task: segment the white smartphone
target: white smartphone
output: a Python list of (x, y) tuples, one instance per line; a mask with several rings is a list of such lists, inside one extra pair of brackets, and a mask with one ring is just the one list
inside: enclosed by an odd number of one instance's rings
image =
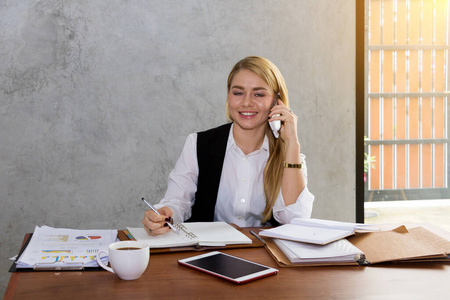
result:
[[(273, 133), (274, 137), (277, 138), (279, 137), (279, 131), (281, 127), (281, 121), (277, 120), (275, 121), (269, 122), (269, 124)], [(277, 103), (277, 101), (280, 95), (280, 93), (278, 93), (275, 97), (274, 102), (272, 106), (272, 107), (276, 105)], [(279, 114), (275, 114), (274, 116), (279, 116)]]
[(228, 280), (237, 284), (241, 284), (261, 278), (277, 274), (278, 270), (273, 268), (250, 261), (218, 251), (211, 252), (179, 260), (178, 263), (185, 266)]

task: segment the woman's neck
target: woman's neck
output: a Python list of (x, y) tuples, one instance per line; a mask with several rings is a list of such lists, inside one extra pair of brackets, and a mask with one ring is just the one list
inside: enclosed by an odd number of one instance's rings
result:
[(246, 130), (239, 127), (235, 125), (233, 128), (233, 136), (237, 146), (242, 150), (245, 155), (247, 155), (259, 149), (262, 145), (264, 140), (265, 134), (265, 128), (263, 127), (251, 130)]

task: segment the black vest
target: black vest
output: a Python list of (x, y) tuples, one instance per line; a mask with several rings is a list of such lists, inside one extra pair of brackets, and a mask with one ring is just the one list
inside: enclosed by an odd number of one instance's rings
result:
[[(192, 212), (191, 217), (185, 222), (213, 222), (216, 202), (225, 155), (231, 123), (226, 124), (197, 134), (197, 156), (199, 171), (197, 187), (197, 191), (195, 195), (195, 202), (192, 208)], [(279, 225), (272, 216), (269, 221), (273, 227)]]
[(195, 202), (192, 208), (191, 218), (186, 222), (210, 222), (214, 221), (214, 213), (223, 165), (230, 128), (232, 123), (230, 123), (205, 131), (197, 133), (197, 156), (199, 171), (197, 187), (197, 191), (195, 195)]

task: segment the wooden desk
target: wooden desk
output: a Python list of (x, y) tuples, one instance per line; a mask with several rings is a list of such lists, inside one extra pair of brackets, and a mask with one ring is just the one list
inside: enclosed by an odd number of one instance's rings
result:
[(209, 275), (179, 265), (176, 260), (198, 254), (191, 252), (183, 252), (164, 254), (151, 254), (149, 267), (140, 279), (133, 281), (123, 281), (111, 273), (105, 271), (65, 272), (22, 272), (12, 273), (4, 299), (163, 299), (337, 299), (448, 299), (450, 292), (450, 263), (410, 263), (390, 264), (367, 267), (357, 267), (359, 266), (279, 268), (264, 248), (230, 249), (224, 252), (280, 269), (279, 274), (242, 285), (237, 285)]

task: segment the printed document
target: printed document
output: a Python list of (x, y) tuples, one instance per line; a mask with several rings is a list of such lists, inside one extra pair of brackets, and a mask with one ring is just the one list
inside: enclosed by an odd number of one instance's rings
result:
[(46, 226), (37, 226), (28, 245), (16, 263), (16, 268), (62, 268), (80, 265), (83, 267), (98, 267), (96, 257), (100, 250), (108, 251), (108, 245), (116, 241), (117, 235), (117, 230), (82, 230), (59, 228), (54, 228)]

